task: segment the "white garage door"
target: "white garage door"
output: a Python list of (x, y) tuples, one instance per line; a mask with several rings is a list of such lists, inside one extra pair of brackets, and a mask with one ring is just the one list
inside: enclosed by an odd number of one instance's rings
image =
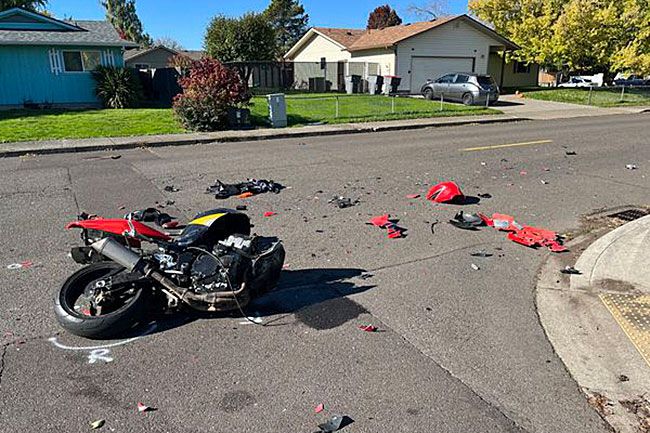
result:
[(425, 84), (427, 79), (434, 80), (449, 73), (456, 72), (472, 72), (473, 62), (472, 58), (429, 57), (412, 57), (411, 74), (411, 93), (418, 93), (423, 85)]

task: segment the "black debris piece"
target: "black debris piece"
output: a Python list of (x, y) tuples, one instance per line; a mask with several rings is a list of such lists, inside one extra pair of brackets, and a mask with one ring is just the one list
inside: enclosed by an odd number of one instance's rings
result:
[(488, 199), (492, 198), (492, 195), (488, 193), (482, 193), (477, 195), (481, 198)]
[(494, 255), (485, 251), (482, 250), (480, 251), (469, 254), (473, 257), (477, 257), (486, 258), (491, 257)]
[(566, 266), (564, 269), (560, 270), (561, 273), (566, 274), (580, 275), (583, 273), (571, 266)]
[(256, 179), (248, 179), (247, 181), (235, 184), (226, 184), (218, 180), (206, 189), (206, 193), (211, 194), (215, 194), (215, 198), (220, 199), (225, 199), (230, 197), (247, 193), (258, 194), (272, 192), (277, 194), (285, 187), (278, 183), (277, 183), (272, 180)]
[(623, 374), (620, 374), (618, 378), (620, 382), (626, 382), (630, 380), (628, 376)]
[(124, 216), (125, 219), (137, 221), (142, 222), (152, 222), (161, 227), (166, 224), (170, 222), (174, 219), (169, 214), (160, 212), (158, 209), (152, 208), (147, 208), (147, 209), (135, 211), (129, 213)]
[(330, 433), (338, 431), (353, 423), (355, 421), (347, 416), (333, 415), (328, 421), (324, 423), (319, 425), (320, 432), (325, 433)]
[(333, 198), (328, 203), (332, 203), (337, 204), (338, 208), (342, 209), (355, 206), (359, 203), (359, 200), (354, 200), (354, 201), (350, 198), (349, 198), (341, 196)]
[(454, 218), (448, 222), (458, 228), (466, 230), (477, 230), (477, 227), (483, 226), (486, 224), (483, 220), (478, 214), (464, 213), (463, 211), (459, 211)]
[(241, 211), (245, 211), (247, 210), (247, 206), (245, 205), (237, 205), (236, 208), (236, 210)]
[(166, 203), (167, 206), (170, 206), (175, 204), (175, 201), (173, 200), (167, 200)]
[(565, 151), (565, 154), (568, 156), (574, 156), (578, 154), (574, 151)]
[(430, 227), (432, 235), (433, 234), (435, 234), (435, 228), (436, 224), (440, 223), (438, 222), (440, 221), (436, 220), (432, 222)]
[(180, 190), (173, 185), (168, 185), (164, 187), (164, 190), (167, 192), (177, 192)]

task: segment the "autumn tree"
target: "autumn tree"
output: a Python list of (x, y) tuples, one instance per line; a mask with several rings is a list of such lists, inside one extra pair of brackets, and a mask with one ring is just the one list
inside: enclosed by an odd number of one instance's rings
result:
[(424, 3), (418, 4), (411, 4), (408, 9), (408, 12), (423, 19), (432, 20), (444, 15), (447, 13), (448, 7), (446, 0), (432, 0)]
[(144, 30), (142, 23), (139, 18), (136, 11), (135, 0), (101, 0), (102, 5), (106, 11), (106, 17), (110, 23), (114, 26), (122, 38), (139, 44), (145, 47), (150, 47), (153, 43), (152, 39)]
[(304, 8), (298, 0), (272, 0), (268, 8), (264, 11), (264, 15), (270, 23), (275, 32), (276, 38), (276, 46), (278, 50), (278, 56), (284, 55), (307, 31), (309, 17)]
[(165, 36), (155, 39), (153, 45), (158, 46), (163, 46), (169, 49), (176, 51), (180, 51), (185, 50), (181, 43), (174, 39), (167, 36)]
[(402, 19), (398, 15), (396, 11), (387, 4), (378, 7), (371, 12), (368, 19), (367, 29), (383, 29), (388, 27), (395, 26), (402, 24)]
[(32, 1), (24, 0), (0, 0), (0, 11), (1, 11), (17, 7), (32, 11), (40, 12), (44, 10), (47, 5), (48, 0), (30, 0)]

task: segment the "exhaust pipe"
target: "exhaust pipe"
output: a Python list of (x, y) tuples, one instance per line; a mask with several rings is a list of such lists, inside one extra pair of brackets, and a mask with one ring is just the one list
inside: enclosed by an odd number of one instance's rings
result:
[(105, 238), (92, 244), (91, 247), (100, 254), (110, 259), (126, 268), (130, 273), (136, 269), (140, 270), (143, 262), (142, 257), (138, 254), (125, 247), (115, 240), (110, 238)]

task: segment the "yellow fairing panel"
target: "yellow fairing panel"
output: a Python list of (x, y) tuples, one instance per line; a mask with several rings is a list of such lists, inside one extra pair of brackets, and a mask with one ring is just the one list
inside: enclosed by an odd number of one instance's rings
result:
[(227, 214), (225, 213), (215, 213), (198, 218), (189, 222), (189, 225), (202, 225), (208, 227), (210, 227), (214, 221), (215, 221)]

